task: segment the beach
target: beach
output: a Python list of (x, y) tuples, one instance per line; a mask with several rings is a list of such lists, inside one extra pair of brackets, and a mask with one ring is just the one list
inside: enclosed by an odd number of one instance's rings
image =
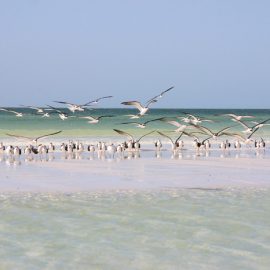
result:
[[(64, 133), (41, 141), (47, 145), (51, 142), (56, 146), (56, 150), (47, 154), (36, 154), (16, 156), (4, 153), (0, 154), (0, 209), (1, 216), (0, 227), (0, 269), (7, 269), (103, 269), (269, 269), (269, 261), (270, 191), (270, 166), (269, 129), (265, 128), (258, 132), (255, 139), (264, 138), (267, 147), (255, 149), (253, 144), (245, 145), (238, 149), (234, 148), (232, 139), (228, 137), (211, 140), (211, 149), (194, 149), (194, 140), (184, 137), (184, 147), (180, 150), (172, 151), (168, 140), (154, 133), (142, 140), (140, 150), (126, 150), (120, 153), (112, 153), (105, 151), (87, 152), (87, 145), (96, 145), (99, 141), (118, 144), (126, 138), (113, 133), (112, 129), (117, 122), (108, 122), (99, 129), (81, 129), (83, 122), (61, 122)], [(37, 135), (45, 131), (39, 129), (41, 123), (31, 121), (31, 117), (27, 117), (23, 124), (13, 118), (3, 119), (3, 126), (8, 125), (18, 126), (16, 132), (23, 132)], [(69, 153), (60, 151), (60, 144), (78, 141), (84, 145), (84, 151)], [(2, 131), (1, 141), (6, 145), (12, 145), (24, 148), (28, 142), (9, 137)], [(59, 120), (54, 117), (51, 121), (42, 123), (46, 130), (55, 131)], [(227, 149), (220, 149), (220, 141), (230, 139), (233, 145)], [(139, 131), (134, 128), (127, 130), (137, 137), (150, 130)], [(163, 146), (160, 151), (155, 150), (154, 141), (161, 138)], [(162, 129), (173, 137), (177, 136), (163, 124)], [(218, 130), (221, 124), (218, 122), (211, 125)], [(168, 118), (176, 113), (168, 111)], [(265, 114), (257, 117), (266, 118)], [(157, 110), (156, 117), (161, 113)]]
[(247, 187), (270, 187), (270, 174), (269, 157), (263, 158), (245, 157), (241, 158), (229, 157), (222, 158), (218, 157), (212, 157), (208, 158), (202, 157), (179, 158), (179, 156), (172, 158), (167, 158), (135, 157), (122, 159), (118, 158), (91, 159), (91, 156), (84, 159), (76, 160), (60, 159), (61, 155), (53, 160), (41, 160), (33, 161), (19, 165), (13, 164), (8, 165), (4, 164), (1, 165), (0, 179), (0, 187), (1, 191), (14, 192), (18, 191), (25, 192), (72, 192), (95, 191), (118, 190), (160, 190), (166, 188), (214, 188)]

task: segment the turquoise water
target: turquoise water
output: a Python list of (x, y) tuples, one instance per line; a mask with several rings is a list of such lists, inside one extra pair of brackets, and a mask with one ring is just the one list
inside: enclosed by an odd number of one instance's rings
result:
[[(111, 136), (115, 137), (119, 136), (113, 130), (114, 128), (130, 132), (135, 135), (139, 134), (143, 134), (149, 131), (154, 130), (168, 131), (174, 129), (174, 127), (168, 124), (159, 121), (151, 123), (144, 130), (137, 128), (132, 125), (121, 125), (121, 123), (131, 121), (125, 115), (130, 114), (136, 114), (138, 110), (128, 109), (97, 109), (87, 112), (75, 113), (74, 116), (64, 121), (59, 118), (57, 114), (53, 114), (50, 118), (40, 118), (42, 116), (34, 115), (32, 109), (12, 108), (18, 111), (25, 113), (25, 116), (21, 118), (15, 117), (13, 114), (5, 112), (0, 112), (0, 137), (6, 137), (6, 133), (11, 132), (22, 135), (40, 135), (51, 131), (64, 130), (58, 137), (66, 137), (71, 136), (80, 137)], [(239, 131), (243, 129), (227, 117), (214, 116), (217, 114), (228, 113), (234, 113), (242, 115), (253, 115), (256, 117), (255, 121), (261, 121), (270, 118), (270, 110), (236, 110), (214, 109), (151, 109), (148, 116), (147, 114), (143, 119), (139, 119), (140, 122), (162, 117), (167, 117), (184, 116), (182, 113), (183, 111), (211, 119), (215, 121), (214, 123), (204, 123), (202, 124), (214, 130), (217, 130), (227, 126), (236, 126), (231, 130), (235, 131)], [(112, 115), (115, 117), (101, 119), (101, 122), (97, 124), (88, 124), (86, 119), (81, 119), (77, 117), (89, 115), (89, 114), (94, 116), (105, 115)], [(261, 129), (255, 136), (259, 136), (270, 137), (270, 125)]]
[(269, 269), (270, 261), (270, 189), (242, 189), (215, 190), (191, 189), (169, 190), (150, 192), (78, 193), (70, 194), (32, 194), (26, 193), (0, 194), (0, 269), (183, 269)]

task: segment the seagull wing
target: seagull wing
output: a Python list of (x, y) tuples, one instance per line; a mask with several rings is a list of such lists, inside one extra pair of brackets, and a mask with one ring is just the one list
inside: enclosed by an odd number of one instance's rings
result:
[(103, 96), (105, 97), (101, 97), (86, 103), (81, 106), (87, 106), (93, 103), (96, 103), (103, 99), (110, 98), (114, 97), (112, 96)]
[(111, 117), (115, 117), (112, 115), (103, 115), (105, 116), (101, 116), (97, 117), (97, 121), (98, 120), (102, 118), (106, 118), (109, 117), (107, 118)]
[(232, 128), (231, 125), (230, 127), (226, 127), (217, 132), (217, 135), (220, 135), (224, 133), (224, 131), (228, 130), (228, 129)]
[(258, 131), (259, 129), (259, 127), (258, 127), (254, 129), (250, 135), (249, 133), (249, 137), (248, 135), (247, 139), (250, 139), (254, 133)]
[(210, 136), (206, 138), (200, 143), (204, 144), (204, 142), (212, 138), (212, 136)]
[(1, 111), (4, 111), (9, 112), (9, 110), (2, 108), (0, 108)]
[(130, 134), (126, 132), (116, 129), (113, 129), (114, 131), (121, 135), (127, 136), (129, 138), (134, 141), (134, 137)]
[(253, 129), (269, 121), (270, 119), (268, 119), (263, 121), (259, 123), (258, 123), (254, 126), (251, 128)]
[(245, 142), (246, 140), (246, 138), (241, 135), (237, 133), (228, 133), (224, 132), (223, 135), (225, 135), (235, 137), (238, 139), (239, 139)]
[(141, 123), (135, 122), (125, 122), (120, 124), (125, 124), (123, 125), (128, 124), (132, 124), (141, 125)]
[(233, 120), (232, 118), (233, 121), (238, 123), (244, 127), (248, 129), (251, 128), (249, 126), (240, 120), (238, 120), (234, 118)]
[(155, 132), (155, 130), (150, 132), (149, 132), (140, 137), (137, 141), (138, 142), (144, 137), (154, 132)]
[(169, 124), (173, 125), (177, 127), (181, 127), (182, 125), (182, 124), (176, 121), (163, 121)]
[(78, 118), (84, 119), (93, 120), (97, 120), (97, 119), (91, 116), (83, 116), (85, 117), (80, 117)]
[(151, 122), (158, 121), (162, 120), (164, 118), (156, 118), (158, 119), (153, 119), (145, 122), (144, 125), (145, 125)]
[(213, 136), (214, 134), (210, 129), (203, 126), (194, 125), (190, 125), (193, 126), (204, 132), (206, 134)]
[(156, 103), (158, 101), (155, 99), (154, 99), (150, 100), (150, 101), (146, 103), (146, 107), (148, 108), (152, 103)]
[(52, 133), (40, 136), (35, 138), (36, 140), (50, 136), (58, 134), (62, 132), (63, 131), (58, 131), (53, 133)]
[(164, 137), (168, 138), (171, 142), (173, 145), (174, 143), (173, 141), (172, 138), (165, 134), (159, 131), (157, 131), (157, 133)]
[(54, 102), (62, 104), (65, 104), (73, 106), (77, 104), (75, 104), (63, 101), (52, 101)]
[(56, 108), (49, 105), (45, 105), (47, 106), (52, 110), (56, 111), (58, 113), (64, 113), (62, 111)]
[(130, 105), (135, 107), (140, 111), (141, 111), (145, 108), (141, 105), (141, 103), (137, 101), (126, 101), (128, 102), (123, 102), (120, 104), (126, 105)]
[(31, 137), (30, 137), (18, 135), (6, 133), (6, 135), (11, 136), (9, 137), (14, 137), (20, 139), (18, 138), (29, 140), (33, 141), (32, 140), (35, 138)]
[(158, 95), (154, 97), (147, 101), (147, 103), (158, 98), (160, 98), (166, 93), (174, 88), (174, 86), (171, 87), (163, 91)]

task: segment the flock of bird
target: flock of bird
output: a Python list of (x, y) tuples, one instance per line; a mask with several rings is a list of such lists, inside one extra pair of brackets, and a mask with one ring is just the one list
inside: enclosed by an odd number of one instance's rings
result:
[[(198, 152), (200, 149), (209, 150), (211, 147), (211, 140), (217, 140), (217, 138), (224, 136), (227, 140), (220, 142), (219, 147), (224, 150), (231, 147), (239, 149), (244, 145), (252, 146), (252, 143), (255, 148), (265, 148), (265, 142), (263, 138), (257, 140), (253, 140), (254, 134), (260, 129), (269, 125), (270, 118), (259, 122), (253, 121), (255, 117), (250, 115), (221, 114), (216, 116), (230, 118), (233, 124), (229, 126), (223, 127), (219, 130), (213, 130), (203, 124), (215, 122), (215, 120), (184, 112), (180, 115), (173, 118), (161, 117), (146, 121), (142, 121), (144, 117), (150, 109), (151, 105), (155, 103), (167, 93), (175, 87), (171, 87), (150, 99), (144, 104), (138, 101), (125, 101), (120, 104), (134, 107), (138, 110), (138, 114), (130, 114), (126, 116), (133, 121), (128, 121), (119, 123), (124, 126), (131, 125), (143, 129), (153, 122), (163, 122), (176, 128), (172, 132), (176, 134), (176, 138), (172, 138), (168, 133), (160, 130), (153, 130), (144, 134), (138, 138), (127, 132), (119, 129), (112, 129), (118, 134), (128, 138), (124, 142), (117, 144), (101, 142), (85, 146), (83, 143), (71, 141), (60, 145), (60, 151), (69, 154), (76, 152), (82, 152), (86, 150), (91, 153), (98, 152), (107, 152), (111, 154), (118, 153), (122, 153), (126, 151), (139, 151), (141, 147), (140, 141), (146, 136), (156, 134), (169, 141), (172, 147), (172, 151), (181, 151), (184, 147), (184, 142), (181, 138), (184, 136), (192, 138), (194, 147)], [(112, 98), (112, 96), (106, 96), (81, 104), (77, 104), (64, 101), (53, 101), (56, 103), (66, 106), (72, 115), (63, 110), (49, 105), (45, 108), (41, 108), (33, 106), (22, 106), (33, 110), (38, 115), (42, 117), (49, 117), (53, 114), (57, 114), (61, 120), (65, 120), (71, 117), (77, 117), (88, 120), (88, 124), (98, 124), (102, 118), (115, 117), (112, 115), (101, 115), (96, 117), (91, 115), (85, 116), (76, 116), (75, 112), (91, 111), (93, 105), (98, 103), (102, 100)], [(36, 137), (30, 137), (16, 134), (6, 133), (6, 135), (14, 138), (26, 140), (30, 143), (23, 149), (17, 146), (10, 145), (6, 146), (0, 142), (0, 154), (19, 156), (23, 153), (26, 155), (39, 154), (45, 154), (56, 151), (56, 147), (51, 143), (47, 145), (39, 143), (40, 140), (54, 135), (60, 134), (62, 130)], [(6, 108), (0, 108), (0, 111), (13, 114), (17, 117), (24, 117), (24, 113)], [(154, 142), (155, 151), (161, 151), (163, 146), (160, 138)], [(239, 132), (232, 131), (235, 126), (244, 128)], [(234, 138), (234, 142), (230, 143), (228, 138)]]

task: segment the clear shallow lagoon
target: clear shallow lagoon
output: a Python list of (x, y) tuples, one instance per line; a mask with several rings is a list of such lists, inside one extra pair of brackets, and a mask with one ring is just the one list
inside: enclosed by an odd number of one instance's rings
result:
[(241, 189), (172, 189), (160, 191), (130, 191), (100, 192), (62, 194), (36, 193), (13, 193), (0, 195), (0, 269), (184, 269), (269, 269), (270, 261), (270, 190), (258, 188), (243, 188)]

